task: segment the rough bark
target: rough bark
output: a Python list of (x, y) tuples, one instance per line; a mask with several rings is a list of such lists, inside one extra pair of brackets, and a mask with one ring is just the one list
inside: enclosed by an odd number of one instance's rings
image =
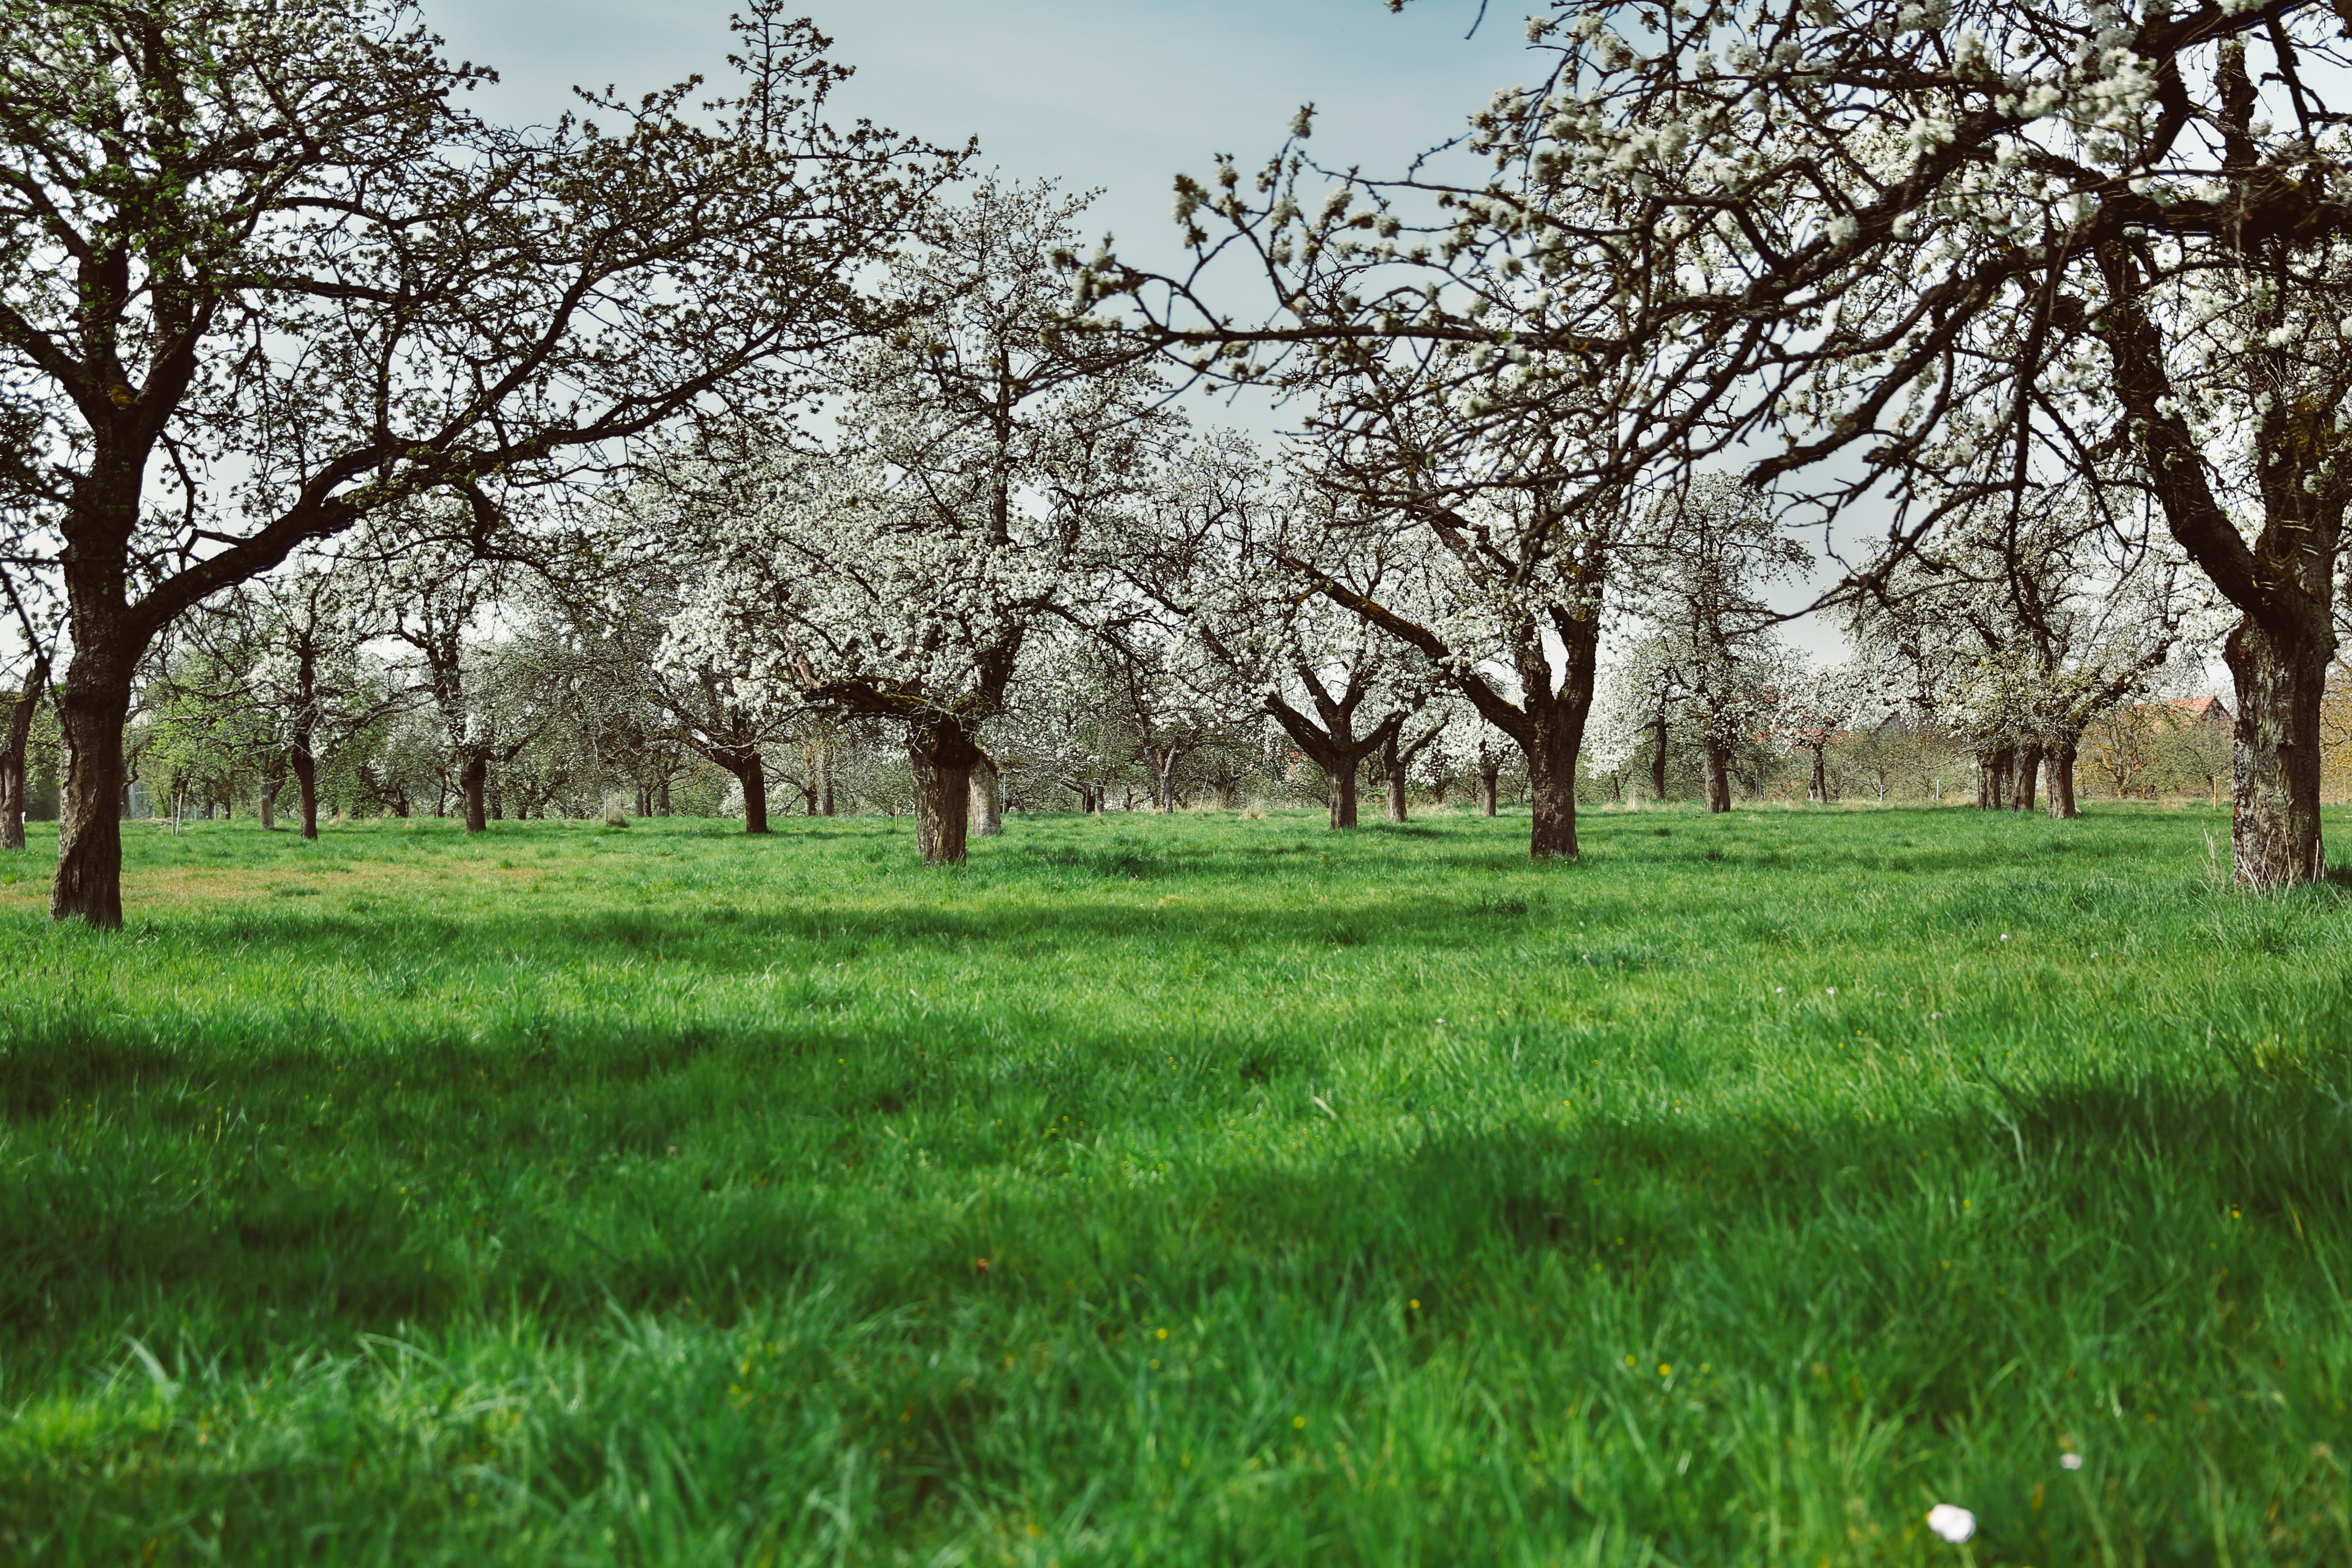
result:
[(1704, 742), (1705, 792), (1707, 810), (1711, 814), (1727, 813), (1731, 806), (1727, 748), (1710, 735)]
[(2039, 742), (2025, 746), (2020, 753), (2010, 809), (2018, 812), (2031, 812), (2035, 809), (2038, 783), (2044, 754), (2044, 747)]
[(971, 808), (971, 771), (982, 755), (961, 725), (951, 719), (936, 719), (908, 725), (908, 752), (916, 782), (916, 835), (925, 865), (960, 864), (966, 859)]
[(122, 731), (130, 706), (131, 667), (138, 654), (130, 634), (107, 635), (103, 618), (89, 615), (75, 621), (76, 648), (59, 697), (58, 710), (67, 759), (59, 828), (59, 857), (52, 899), (52, 919), (79, 918), (95, 928), (113, 929), (121, 927), (121, 805), (126, 782)]
[(1329, 826), (1335, 829), (1353, 827), (1359, 824), (1357, 758), (1351, 757), (1332, 773), (1329, 800)]
[(2237, 881), (2257, 889), (2275, 889), (2325, 876), (2320, 816), (2321, 706), (2332, 647), (2324, 637), (2280, 636), (2249, 617), (2231, 633), (2224, 647), (2239, 700), (2233, 740), (2234, 804), (2231, 842)]
[(1391, 734), (1381, 750), (1386, 801), (1387, 820), (1393, 825), (1409, 821), (1405, 785), (1405, 769), (1399, 753), (1399, 731)]
[(26, 799), (26, 762), (31, 729), (39, 700), (48, 680), (49, 658), (44, 654), (36, 659), (21, 695), (12, 703), (5, 744), (0, 746), (0, 850), (22, 850), (26, 847), (25, 817)]
[(1650, 761), (1649, 773), (1653, 802), (1663, 801), (1665, 795), (1668, 755), (1668, 726), (1665, 715), (1662, 710), (1654, 721), (1654, 743)]
[(289, 751), (289, 763), (297, 785), (301, 838), (314, 841), (318, 837), (318, 799), (316, 783), (316, 762), (308, 746), (306, 739), (298, 737), (297, 744)]
[(1811, 763), (1808, 795), (1809, 800), (1815, 804), (1827, 804), (1828, 798), (1824, 749), (1821, 747), (1811, 748)]
[(1499, 766), (1488, 766), (1479, 770), (1479, 788), (1480, 816), (1491, 818), (1496, 816), (1499, 773)]
[(0, 753), (0, 851), (25, 850), (26, 769), (23, 752)]
[(488, 758), (480, 751), (471, 751), (462, 759), (460, 774), (463, 797), (465, 828), (467, 833), (480, 833), (487, 829), (486, 794)]
[(2005, 809), (2009, 804), (2011, 782), (2016, 758), (2015, 748), (2004, 747), (1978, 753), (1978, 805), (1979, 809), (1995, 810)]
[(973, 763), (969, 773), (971, 831), (975, 837), (1000, 836), (1003, 829), (1003, 774), (993, 762), (982, 752)]
[(2047, 812), (2053, 818), (2072, 819), (2079, 816), (2074, 795), (2074, 774), (2078, 742), (2067, 737), (2053, 743), (2047, 757)]
[(756, 749), (718, 753), (714, 758), (738, 780), (743, 796), (745, 828), (746, 834), (765, 834), (770, 832), (766, 783), (763, 760)]
[(1153, 765), (1152, 811), (1166, 815), (1176, 808), (1172, 785), (1173, 771), (1181, 754), (1181, 748), (1171, 746), (1163, 748), (1154, 748), (1149, 752)]
[(1580, 853), (1575, 830), (1576, 760), (1580, 748), (1582, 724), (1580, 713), (1576, 724), (1555, 723), (1538, 731), (1534, 744), (1528, 746), (1528, 792), (1533, 816), (1530, 844), (1531, 858), (1573, 858)]
[(665, 817), (671, 816), (670, 783), (666, 775), (656, 784), (655, 793), (654, 814)]

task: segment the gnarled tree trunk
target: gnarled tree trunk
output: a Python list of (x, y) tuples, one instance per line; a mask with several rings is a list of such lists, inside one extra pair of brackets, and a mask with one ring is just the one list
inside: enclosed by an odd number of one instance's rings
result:
[(27, 789), (26, 768), (30, 732), (40, 698), (47, 683), (50, 664), (47, 654), (37, 657), (21, 695), (12, 703), (5, 743), (0, 745), (0, 850), (22, 850), (26, 848), (25, 816)]
[(1566, 715), (1552, 713), (1550, 722), (1538, 722), (1524, 749), (1528, 765), (1528, 792), (1533, 816), (1529, 855), (1535, 859), (1574, 858), (1579, 853), (1575, 824), (1576, 763), (1581, 745), (1582, 712), (1577, 713), (1573, 723), (1565, 721)]
[(1499, 772), (1499, 766), (1484, 766), (1479, 771), (1479, 788), (1480, 816), (1490, 818), (1496, 816)]
[(465, 827), (468, 833), (483, 832), (487, 829), (486, 799), (488, 759), (485, 753), (478, 750), (469, 750), (463, 758), (460, 771)]
[(1649, 774), (1653, 802), (1664, 801), (1666, 788), (1666, 772), (1668, 757), (1668, 726), (1665, 715), (1662, 710), (1654, 721), (1654, 741), (1649, 765)]
[(1003, 775), (992, 759), (981, 752), (973, 763), (969, 775), (971, 833), (979, 837), (1001, 835), (1003, 830)]
[(1336, 830), (1358, 826), (1359, 813), (1358, 757), (1352, 755), (1330, 770), (1329, 826)]
[(126, 784), (123, 731), (131, 700), (131, 670), (138, 650), (125, 648), (129, 637), (109, 635), (96, 616), (83, 616), (75, 621), (76, 647), (58, 704), (67, 759), (59, 829), (59, 857), (52, 899), (52, 917), (58, 921), (78, 917), (95, 928), (114, 929), (121, 926), (121, 805)]
[(2256, 889), (2273, 889), (2325, 876), (2320, 813), (2320, 715), (2332, 646), (2324, 637), (2282, 636), (2248, 616), (2231, 634), (2223, 652), (2236, 681), (2238, 710), (2233, 737), (2234, 803), (2231, 845), (2237, 881)]
[(925, 865), (958, 864), (966, 860), (971, 806), (971, 773), (982, 754), (960, 722), (944, 718), (909, 724), (908, 734), (908, 755), (916, 784), (916, 826), (919, 845)]
[(1330, 826), (1334, 830), (1356, 826), (1358, 820), (1358, 768), (1361, 759), (1391, 741), (1404, 716), (1393, 713), (1360, 742), (1352, 733), (1355, 696), (1341, 703), (1319, 702), (1325, 727), (1320, 727), (1278, 697), (1267, 700), (1267, 710), (1306, 757), (1325, 770), (1330, 780)]
[(1391, 732), (1381, 751), (1386, 801), (1387, 820), (1392, 824), (1403, 824), (1409, 819), (1405, 785), (1405, 771), (1399, 751), (1401, 730)]
[[(318, 799), (316, 779), (317, 763), (309, 747), (307, 735), (298, 735), (295, 743), (289, 750), (289, 761), (297, 786), (300, 837), (308, 841), (318, 838)], [(399, 815), (406, 815), (404, 808)]]
[(2024, 747), (2020, 754), (2011, 808), (2018, 812), (2030, 812), (2035, 809), (2038, 781), (2044, 755), (2044, 747), (2036, 742)]
[(2016, 752), (2014, 748), (2005, 746), (1990, 752), (1979, 752), (1978, 756), (1979, 809), (2005, 810), (2009, 802), (2011, 774), (2015, 765)]
[(743, 798), (746, 834), (766, 834), (770, 831), (766, 782), (763, 759), (756, 748), (718, 753), (713, 757), (738, 780)]
[(2053, 818), (2072, 819), (2079, 816), (2074, 795), (2074, 776), (2078, 742), (2074, 737), (2064, 737), (2053, 743), (2047, 757), (2047, 812)]
[(1707, 810), (1712, 814), (1727, 813), (1731, 805), (1727, 747), (1710, 734), (1704, 742), (1705, 788)]

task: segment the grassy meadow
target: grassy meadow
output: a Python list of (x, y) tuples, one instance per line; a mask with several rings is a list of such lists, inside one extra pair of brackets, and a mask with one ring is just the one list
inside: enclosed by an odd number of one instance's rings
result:
[[(0, 877), (0, 1563), (519, 1563), (2248, 1564), (2352, 1563), (2352, 896), (2334, 886), (2263, 900), (2224, 888), (2221, 813), (2107, 807), (2072, 824), (1954, 809), (1593, 813), (1580, 864), (1530, 867), (1524, 820), (1438, 814), (1336, 836), (1318, 817), (1017, 817), (958, 871), (922, 871), (906, 823), (787, 819), (764, 841), (721, 823), (354, 823), (309, 843), (244, 822), (128, 826), (127, 929), (106, 935), (47, 923), (47, 837)], [(1923, 1522), (1937, 1501), (1976, 1511), (1975, 1541), (1946, 1545)]]

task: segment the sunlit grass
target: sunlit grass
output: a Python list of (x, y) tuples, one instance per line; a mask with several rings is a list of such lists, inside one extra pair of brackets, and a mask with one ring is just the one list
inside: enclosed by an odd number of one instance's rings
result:
[(921, 871), (903, 823), (792, 820), (764, 842), (714, 823), (348, 825), (311, 845), (244, 823), (129, 828), (128, 928), (106, 936), (47, 924), (44, 838), (0, 877), (0, 1562), (438, 1562), (1968, 1563), (1925, 1530), (1931, 1502), (1975, 1510), (1974, 1563), (2352, 1562), (2349, 906), (2334, 887), (2260, 901), (2221, 885), (2220, 813), (2115, 810), (2071, 823), (1961, 812), (1593, 813), (1582, 865), (1529, 867), (1523, 822), (1443, 816), (1333, 836), (1313, 818), (1018, 818), (960, 872)]

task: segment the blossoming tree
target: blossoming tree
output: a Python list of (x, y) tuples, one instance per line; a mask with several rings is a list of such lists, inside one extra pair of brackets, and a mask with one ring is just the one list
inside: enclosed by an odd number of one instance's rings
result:
[(865, 125), (835, 133), (822, 118), (825, 94), (841, 75), (821, 34), (756, 0), (741, 90), (706, 114), (688, 83), (637, 100), (589, 94), (580, 113), (530, 132), (492, 124), (464, 106), (488, 70), (452, 63), (397, 0), (252, 6), (191, 0), (5, 0), (0, 6), (0, 428), (25, 433), (0, 481), (33, 499), (68, 609), (70, 654), (58, 699), (68, 758), (53, 914), (119, 925), (123, 725), (142, 654), (194, 605), (412, 495), (500, 473), (548, 482), (624, 458), (635, 439), (726, 398), (738, 412), (779, 409), (806, 389), (793, 362), (876, 322), (860, 275), (902, 235), (913, 209), (956, 163)]
[[(1834, 0), (1789, 6), (1748, 0), (1559, 0), (1529, 26), (1543, 66), (1537, 86), (1498, 93), (1458, 144), (1384, 182), (1316, 166), (1297, 132), (1246, 193), (1229, 163), (1212, 184), (1180, 181), (1179, 213), (1199, 247), (1192, 270), (1155, 279), (1107, 255), (1078, 276), (1082, 293), (1126, 292), (1150, 315), (1154, 341), (1215, 374), (1314, 384), (1374, 357), (1449, 363), (1465, 421), (1498, 429), (1546, 416), (1576, 437), (1560, 479), (1591, 493), (1727, 458), (1825, 520), (1892, 497), (1891, 550), (1853, 574), (1864, 585), (1951, 513), (1990, 500), (2022, 510), (2043, 483), (2127, 468), (2171, 535), (2239, 615), (2224, 650), (2238, 686), (2233, 860), (2242, 882), (2271, 888), (2321, 875), (2317, 714), (2335, 638), (2330, 612), (2352, 470), (2341, 457), (2352, 371), (2352, 215), (2337, 177), (2352, 132), (2339, 110), (2347, 25), (2316, 0), (2129, 8), (2112, 0)], [(1215, 309), (1209, 272), (1236, 256), (1266, 276), (1279, 312), (1241, 323)]]

